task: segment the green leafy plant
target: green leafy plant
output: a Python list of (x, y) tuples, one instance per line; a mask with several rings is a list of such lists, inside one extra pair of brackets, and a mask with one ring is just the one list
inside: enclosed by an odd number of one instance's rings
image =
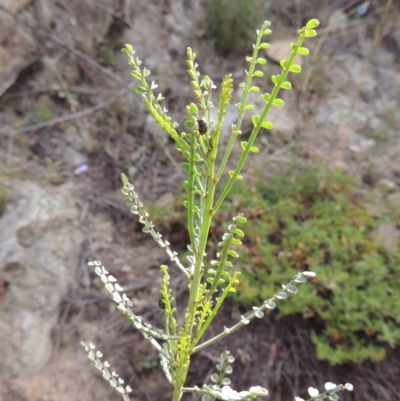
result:
[[(167, 265), (161, 266), (162, 279), (160, 306), (165, 310), (165, 325), (163, 329), (154, 328), (132, 311), (132, 301), (123, 293), (123, 289), (109, 273), (99, 260), (90, 263), (117, 305), (117, 309), (125, 316), (128, 322), (143, 334), (159, 353), (161, 366), (166, 377), (173, 388), (173, 401), (179, 401), (185, 391), (201, 394), (205, 400), (245, 400), (267, 395), (268, 391), (260, 386), (252, 387), (247, 391), (237, 392), (230, 387), (226, 377), (214, 376), (213, 384), (190, 388), (184, 387), (193, 354), (238, 330), (255, 318), (262, 318), (266, 309), (274, 309), (281, 294), (297, 293), (297, 284), (305, 282), (316, 275), (309, 271), (298, 271), (289, 282), (268, 299), (264, 300), (230, 328), (224, 327), (220, 333), (205, 342), (203, 338), (226, 298), (239, 283), (239, 273), (232, 271), (233, 262), (239, 255), (231, 247), (240, 245), (244, 232), (238, 227), (247, 221), (239, 212), (228, 225), (218, 244), (219, 251), (211, 263), (206, 260), (206, 248), (211, 224), (227, 197), (236, 181), (242, 179), (241, 172), (250, 153), (258, 153), (255, 141), (261, 129), (272, 129), (272, 124), (265, 119), (271, 107), (284, 105), (278, 95), (281, 89), (290, 89), (291, 85), (287, 78), (289, 73), (300, 73), (301, 67), (293, 63), (296, 54), (308, 55), (308, 51), (302, 44), (305, 38), (316, 36), (317, 20), (311, 20), (299, 32), (298, 42), (291, 46), (292, 51), (289, 59), (281, 62), (282, 70), (280, 75), (272, 77), (273, 91), (260, 96), (266, 103), (260, 115), (251, 115), (253, 128), (248, 141), (241, 141), (242, 153), (233, 171), (225, 171), (234, 143), (240, 134), (245, 113), (254, 109), (247, 101), (249, 92), (260, 92), (259, 88), (252, 83), (254, 78), (264, 76), (258, 68), (266, 63), (265, 59), (259, 56), (259, 51), (269, 47), (262, 39), (271, 33), (269, 22), (265, 22), (257, 34), (252, 56), (246, 57), (249, 64), (246, 82), (242, 83), (242, 98), (238, 105), (238, 121), (232, 127), (231, 136), (224, 150), (219, 143), (224, 116), (228, 109), (233, 89), (232, 75), (226, 75), (222, 82), (216, 121), (211, 121), (212, 93), (215, 87), (209, 76), (204, 76), (200, 81), (194, 52), (188, 47), (187, 54), (188, 73), (197, 101), (187, 106), (188, 119), (185, 124), (187, 132), (177, 132), (177, 126), (167, 114), (167, 110), (161, 106), (162, 96), (153, 94), (157, 84), (146, 81), (151, 71), (141, 67), (141, 60), (135, 57), (133, 47), (127, 44), (122, 52), (128, 57), (133, 77), (140, 82), (135, 91), (142, 96), (143, 102), (154, 119), (174, 140), (185, 161), (182, 165), (188, 177), (183, 184), (186, 191), (186, 198), (183, 203), (187, 211), (187, 224), (190, 240), (186, 265), (181, 261), (169, 245), (155, 229), (137, 193), (125, 174), (122, 175), (124, 201), (134, 215), (138, 215), (143, 228), (168, 255), (172, 263), (187, 280), (189, 292), (189, 299), (185, 311), (182, 324), (178, 324)], [(101, 362), (102, 355), (93, 344), (82, 343), (91, 359), (107, 381), (119, 392), (124, 400), (129, 400), (130, 389), (115, 372), (110, 372), (108, 362)], [(345, 386), (329, 385), (326, 392), (321, 394), (316, 390), (309, 391), (312, 400), (320, 400), (328, 397), (333, 400), (338, 398), (336, 393)], [(232, 359), (225, 355), (216, 369), (223, 375), (229, 373), (227, 365)], [(351, 391), (351, 384), (345, 388)], [(226, 183), (221, 185), (222, 177)], [(218, 153), (223, 153), (221, 160)]]
[(54, 118), (53, 113), (51, 109), (49, 104), (44, 100), (40, 101), (39, 100), (37, 107), (32, 111), (28, 117), (28, 120), (30, 124), (37, 124), (49, 121)]
[(315, 164), (302, 168), (296, 166), (284, 176), (273, 177), (242, 187), (236, 186), (215, 223), (216, 228), (235, 210), (243, 210), (251, 223), (245, 226), (247, 234), (246, 246), (241, 259), (242, 274), (235, 298), (240, 302), (247, 304), (267, 298), (273, 294), (282, 276), (310, 269), (318, 274), (312, 279), (308, 290), (298, 295), (295, 302), (286, 302), (279, 305), (279, 316), (300, 313), (306, 318), (312, 318), (318, 328), (312, 333), (318, 357), (334, 365), (349, 362), (359, 363), (367, 359), (378, 360), (385, 356), (385, 345), (395, 346), (400, 343), (400, 295), (397, 289), (400, 272), (400, 248), (387, 249), (379, 237), (380, 218), (369, 211), (356, 197), (357, 186), (351, 175), (338, 171), (331, 172), (325, 166)]
[(106, 39), (100, 43), (97, 49), (96, 54), (96, 58), (99, 63), (107, 67), (115, 67), (116, 63), (115, 55), (114, 54), (111, 43), (109, 39)]
[(259, 0), (247, 1), (249, 0), (208, 0), (207, 5), (206, 21), (207, 29), (207, 35), (212, 41), (216, 49), (219, 53), (224, 54), (247, 51), (252, 42), (254, 29), (262, 20), (266, 13), (267, 2)]

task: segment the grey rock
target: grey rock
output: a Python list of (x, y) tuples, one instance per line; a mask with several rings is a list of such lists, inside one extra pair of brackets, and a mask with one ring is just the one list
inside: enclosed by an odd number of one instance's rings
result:
[(381, 237), (386, 247), (390, 249), (395, 249), (398, 244), (399, 244), (400, 240), (400, 233), (399, 231), (394, 225), (390, 224), (382, 224), (379, 228), (378, 232), (380, 237)]
[(376, 140), (372, 138), (368, 138), (364, 137), (361, 135), (354, 132), (350, 132), (348, 140), (350, 149), (356, 152), (359, 151), (372, 149), (376, 144)]
[(347, 28), (348, 24), (348, 19), (346, 14), (342, 9), (338, 9), (331, 13), (331, 14), (328, 19), (328, 28), (334, 29), (338, 29), (343, 30)]
[(367, 101), (372, 101), (376, 95), (375, 91), (377, 84), (376, 80), (370, 71), (369, 66), (364, 59), (348, 54), (346, 57), (345, 65), (353, 81), (357, 87), (360, 91), (363, 97)]
[(390, 205), (394, 208), (400, 208), (400, 193), (398, 192), (394, 193), (392, 193), (387, 196), (387, 200)]
[(168, 47), (170, 50), (173, 50), (182, 56), (185, 55), (187, 46), (182, 37), (174, 33), (170, 34), (170, 35)]
[(349, 125), (353, 131), (359, 131), (369, 129), (375, 129), (381, 125), (380, 120), (376, 117), (370, 114), (364, 104), (360, 99), (353, 107), (352, 98), (342, 93), (338, 93), (329, 96), (324, 106), (321, 106), (318, 111), (317, 118), (317, 122), (321, 124), (330, 123), (336, 125), (342, 125), (345, 123)]
[(75, 168), (83, 164), (87, 163), (88, 159), (85, 155), (68, 146), (64, 149), (63, 156), (64, 161), (70, 166), (74, 168)]
[(2, 0), (2, 5), (8, 10), (14, 13), (18, 12), (19, 11), (26, 6), (32, 1), (30, 0)]
[(4, 283), (4, 289), (0, 302), (0, 374), (22, 377), (27, 377), (37, 372), (48, 362), (52, 350), (51, 331), (57, 320), (59, 303), (73, 279), (77, 267), (83, 236), (76, 224), (80, 213), (72, 200), (70, 187), (66, 185), (53, 189), (44, 189), (35, 184), (14, 181), (9, 183), (14, 201), (9, 204), (0, 221), (0, 277)]

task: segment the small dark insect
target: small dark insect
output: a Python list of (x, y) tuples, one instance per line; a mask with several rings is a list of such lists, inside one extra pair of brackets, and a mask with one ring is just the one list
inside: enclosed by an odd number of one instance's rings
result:
[(199, 134), (203, 135), (207, 132), (208, 128), (207, 122), (202, 118), (197, 118), (197, 120), (198, 130)]
[(161, 297), (159, 300), (158, 304), (161, 309), (165, 309), (165, 303), (163, 298)]

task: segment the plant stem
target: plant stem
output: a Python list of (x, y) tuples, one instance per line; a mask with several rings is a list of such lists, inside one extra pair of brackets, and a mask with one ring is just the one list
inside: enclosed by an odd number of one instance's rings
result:
[(257, 59), (261, 41), (266, 29), (270, 26), (270, 22), (266, 21), (257, 36), (256, 42), (254, 46), (252, 57), (247, 75), (245, 86), (243, 88), (243, 92), (240, 105), (237, 105), (239, 110), (238, 116), (238, 120), (234, 128), (227, 145), (222, 161), (217, 173), (217, 179), (220, 179), (224, 171), (235, 142), (240, 130), (243, 119), (248, 96), (252, 82)]
[(254, 126), (247, 144), (241, 155), (237, 165), (233, 173), (227, 183), (214, 208), (214, 212), (216, 213), (231, 190), (246, 161), (252, 147), (265, 119), (275, 100), (281, 88), (282, 83), (284, 82), (287, 76), (297, 54), (297, 49), (300, 48), (305, 37), (305, 28), (299, 37), (295, 47), (292, 52), (283, 69), (276, 84), (275, 84), (271, 94), (257, 122)]

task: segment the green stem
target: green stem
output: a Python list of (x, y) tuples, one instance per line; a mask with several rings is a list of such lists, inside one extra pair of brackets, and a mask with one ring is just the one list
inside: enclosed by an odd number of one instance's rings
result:
[[(234, 276), (228, 285), (224, 290), (222, 294), (219, 298), (213, 310), (210, 314), (207, 320), (203, 325), (201, 329), (198, 332), (194, 341), (194, 346), (200, 340), (211, 323), (215, 317), (226, 298), (231, 288), (238, 282), (237, 279), (238, 275), (239, 277), (240, 272), (236, 272)], [(196, 350), (197, 346), (195, 349)]]
[(278, 81), (275, 85), (266, 105), (264, 108), (258, 121), (254, 126), (247, 144), (241, 155), (238, 163), (233, 173), (225, 186), (223, 191), (215, 205), (214, 212), (216, 213), (231, 190), (246, 161), (252, 147), (265, 119), (275, 100), (281, 88), (282, 83), (284, 82), (291, 66), (297, 53), (297, 50), (301, 45), (305, 37), (305, 29), (299, 37), (298, 41), (283, 69), (282, 73), (279, 77)]
[(188, 192), (187, 210), (188, 214), (188, 228), (193, 254), (196, 254), (197, 247), (194, 230), (194, 172), (195, 164), (194, 160), (195, 148), (195, 138), (193, 133), (191, 136), (190, 149), (189, 168)]
[(195, 267), (192, 280), (190, 286), (190, 293), (188, 310), (191, 320), (190, 335), (192, 331), (195, 319), (195, 314), (197, 306), (197, 297), (202, 275), (202, 266), (211, 222), (213, 214), (213, 209), (212, 207), (215, 193), (214, 170), (215, 158), (213, 161), (213, 153), (208, 155), (207, 164), (208, 177), (207, 178), (207, 190), (204, 201), (202, 205), (202, 223), (198, 249), (194, 255), (196, 260), (195, 263)]
[(236, 124), (228, 142), (227, 147), (224, 154), (223, 159), (217, 173), (217, 180), (220, 179), (224, 171), (232, 150), (243, 120), (244, 116), (245, 108), (247, 101), (248, 96), (252, 82), (257, 59), (261, 41), (266, 29), (270, 24), (266, 22), (264, 27), (260, 30), (255, 44), (250, 65), (242, 95), (241, 102), (239, 108), (238, 120)]
[(191, 277), (189, 303), (187, 313), (185, 317), (185, 326), (181, 335), (187, 337), (188, 343), (184, 341), (180, 344), (181, 350), (179, 356), (179, 365), (177, 368), (176, 379), (174, 389), (173, 397), (172, 401), (180, 401), (181, 396), (184, 383), (186, 379), (188, 370), (190, 363), (190, 355), (192, 351), (191, 337), (195, 323), (199, 290), (203, 273), (203, 261), (211, 222), (213, 214), (212, 207), (214, 200), (215, 189), (214, 172), (215, 159), (210, 151), (207, 157), (206, 169), (207, 173), (205, 177), (206, 183), (206, 188), (205, 197), (201, 203), (201, 219), (202, 223), (201, 228), (198, 247), (193, 246), (193, 255), (195, 259), (194, 271)]

